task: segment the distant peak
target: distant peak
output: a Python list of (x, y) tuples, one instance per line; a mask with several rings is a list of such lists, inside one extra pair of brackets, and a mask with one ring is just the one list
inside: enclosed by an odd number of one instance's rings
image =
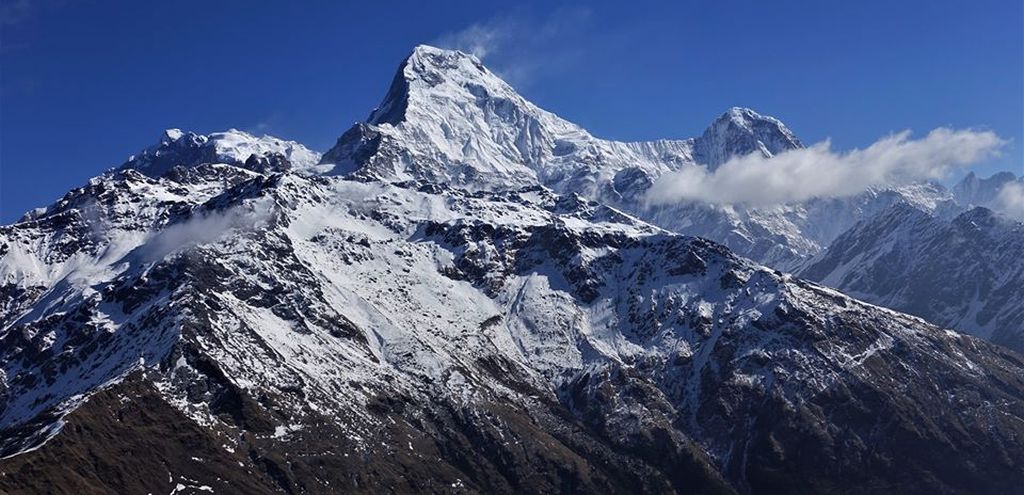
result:
[(700, 162), (713, 168), (723, 163), (732, 157), (759, 152), (767, 158), (782, 152), (804, 147), (798, 138), (779, 120), (770, 116), (763, 115), (749, 108), (741, 107), (732, 107), (715, 119), (696, 142), (697, 157)]
[(989, 183), (997, 185), (1001, 185), (1006, 182), (1016, 180), (1017, 176), (1013, 172), (1007, 171), (999, 171), (986, 178), (979, 177), (974, 171), (969, 171), (959, 183), (961, 185), (966, 185), (974, 183)]
[(235, 128), (203, 135), (172, 128), (164, 131), (159, 142), (130, 157), (120, 168), (125, 169), (133, 169), (151, 177), (160, 177), (175, 167), (181, 166), (188, 168), (203, 164), (221, 163), (243, 167), (254, 157), (258, 160), (265, 158), (269, 160), (273, 154), (284, 158), (274, 163), (288, 163), (289, 167), (305, 169), (315, 166), (321, 156), (298, 143), (279, 139), (271, 136), (258, 137)]
[(176, 141), (180, 139), (184, 134), (180, 129), (175, 128), (165, 129), (162, 139), (161, 137), (161, 143), (168, 143)]
[(743, 107), (731, 107), (713, 122), (711, 127), (722, 125), (734, 124), (745, 129), (749, 129), (755, 125), (760, 123), (769, 126), (783, 129), (787, 132), (789, 132), (788, 128), (779, 120), (773, 117), (761, 114), (749, 108)]
[(956, 201), (964, 206), (972, 206), (990, 205), (996, 198), (1004, 185), (1017, 179), (1016, 175), (1008, 171), (998, 172), (986, 178), (979, 177), (974, 171), (970, 171), (966, 176), (953, 186), (952, 192)]
[(745, 107), (734, 106), (729, 108), (726, 112), (725, 111), (719, 119), (741, 120), (756, 119), (760, 119), (764, 116), (749, 108)]

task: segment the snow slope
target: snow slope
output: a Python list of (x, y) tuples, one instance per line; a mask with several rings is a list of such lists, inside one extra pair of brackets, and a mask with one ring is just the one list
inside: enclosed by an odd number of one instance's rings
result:
[(1024, 224), (1001, 216), (984, 207), (977, 207), (948, 220), (905, 204), (898, 204), (870, 219), (863, 221), (841, 236), (825, 251), (810, 261), (800, 274), (874, 303), (920, 316), (930, 321), (996, 342), (1024, 353)]

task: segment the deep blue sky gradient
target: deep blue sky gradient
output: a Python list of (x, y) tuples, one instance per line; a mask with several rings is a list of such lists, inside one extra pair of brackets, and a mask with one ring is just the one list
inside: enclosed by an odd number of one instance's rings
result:
[(1024, 129), (1024, 1), (699, 2), (603, 2), (555, 5), (550, 2), (523, 2), (504, 7), (486, 2), (282, 2), (260, 1), (198, 2), (0, 0), (0, 222), (10, 223), (30, 208), (48, 204), (67, 191), (156, 141), (164, 128), (174, 127), (206, 133), (233, 127), (293, 139), (324, 152), (351, 123), (364, 118), (383, 96), (399, 62), (415, 44), (443, 41), (475, 24), (501, 32), (501, 43), (483, 60), (497, 72), (507, 74), (526, 97), (601, 136), (623, 140), (691, 137), (730, 105), (747, 106), (782, 119), (808, 144), (831, 137), (835, 149), (862, 147), (891, 132), (912, 128), (918, 136), (938, 126), (987, 128), (1012, 141), (1002, 156), (976, 168), (984, 176), (999, 169), (1022, 173)]

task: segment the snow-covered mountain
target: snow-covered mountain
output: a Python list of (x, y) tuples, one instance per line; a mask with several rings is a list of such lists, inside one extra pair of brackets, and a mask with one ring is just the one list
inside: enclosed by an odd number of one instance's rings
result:
[(1018, 178), (1011, 172), (999, 172), (987, 178), (980, 178), (972, 171), (953, 187), (952, 193), (959, 204), (966, 208), (977, 206), (991, 207), (1005, 186), (1010, 183), (1024, 181), (1024, 178)]
[[(470, 55), (428, 47), (418, 47), (401, 68), (384, 100), (365, 123), (354, 125), (323, 158), (324, 164), (338, 163), (334, 172), (358, 178), (397, 182), (415, 180), (442, 182), (471, 190), (495, 190), (542, 185), (562, 194), (577, 194), (617, 208), (669, 231), (712, 239), (743, 255), (780, 270), (797, 271), (809, 265), (846, 231), (899, 205), (907, 205), (944, 223), (973, 206), (992, 206), (1003, 186), (1018, 179), (1008, 171), (983, 180), (972, 172), (951, 190), (935, 182), (874, 189), (846, 198), (817, 198), (802, 202), (759, 208), (683, 201), (667, 205), (650, 205), (645, 197), (648, 190), (661, 175), (695, 163), (714, 169), (731, 157), (755, 152), (767, 157), (803, 146), (797, 137), (780, 120), (741, 108), (731, 108), (714, 121), (701, 136), (689, 139), (626, 143), (595, 138), (580, 127), (532, 105)], [(963, 331), (987, 337), (994, 331), (900, 303), (880, 292), (840, 285), (871, 300), (930, 318)], [(918, 304), (941, 305), (949, 304), (935, 298)], [(1000, 265), (988, 265), (987, 272), (1000, 272)], [(1000, 253), (988, 253), (988, 260), (1002, 259)], [(809, 272), (817, 280), (826, 280), (822, 273)], [(869, 267), (848, 267), (853, 272), (865, 271)]]
[(613, 206), (674, 232), (711, 238), (748, 257), (780, 269), (795, 268), (861, 219), (872, 215), (897, 202), (909, 202), (928, 209), (952, 198), (950, 193), (936, 184), (920, 184), (897, 188), (873, 190), (851, 198), (818, 200), (765, 208), (685, 202), (667, 206), (650, 206), (645, 193), (661, 175), (697, 163), (714, 169), (731, 156), (759, 153), (767, 157), (803, 146), (797, 137), (780, 120), (743, 108), (731, 108), (716, 119), (699, 138), (637, 142), (617, 142), (594, 137), (584, 129), (530, 103), (470, 55), (420, 45), (402, 65), (383, 101), (364, 123), (358, 123), (342, 135), (335, 146), (323, 155), (323, 164), (334, 164), (334, 173), (367, 180), (442, 182), (471, 190), (501, 190), (542, 185), (562, 194), (573, 193)]
[[(268, 171), (279, 170), (286, 165), (297, 170), (315, 170), (321, 155), (295, 142), (282, 140), (269, 136), (257, 137), (235, 129), (208, 135), (198, 135), (191, 132), (185, 133), (178, 129), (167, 129), (159, 143), (129, 158), (121, 168), (137, 170), (152, 177), (158, 177), (165, 174), (171, 169), (178, 166), (186, 168), (205, 163), (222, 163), (240, 166), (258, 171)], [(251, 157), (255, 157), (253, 162), (247, 162)]]
[(580, 127), (541, 109), (526, 100), (472, 56), (459, 52), (421, 46), (402, 65), (384, 100), (365, 123), (357, 124), (341, 136), (335, 146), (324, 155), (323, 162), (336, 164), (335, 173), (391, 181), (423, 180), (454, 185), (471, 190), (506, 190), (543, 184), (559, 193), (571, 191), (588, 196), (598, 195), (622, 169), (633, 167), (655, 175), (672, 170), (675, 164), (692, 162), (694, 140), (624, 143), (597, 139)]
[[(1024, 361), (1011, 351), (848, 296), (752, 262), (709, 240), (682, 235), (637, 216), (643, 182), (693, 160), (720, 161), (730, 149), (774, 154), (800, 144), (778, 121), (744, 110), (730, 110), (699, 139), (642, 143), (608, 142), (531, 105), (469, 55), (420, 46), (402, 65), (384, 103), (321, 158), (295, 143), (234, 132), (204, 136), (169, 131), (159, 144), (13, 225), (0, 228), (0, 426), (0, 490), (270, 493), (396, 492), (1009, 493), (1024, 483)], [(864, 204), (904, 193), (882, 191)], [(804, 216), (826, 206), (801, 206)]]
[(839, 237), (834, 243), (799, 272), (801, 276), (823, 283), (870, 302), (920, 316), (938, 324), (984, 338), (1024, 353), (1024, 224), (1002, 217), (985, 207), (976, 207), (949, 220), (905, 204), (898, 204), (875, 217), (865, 220)]

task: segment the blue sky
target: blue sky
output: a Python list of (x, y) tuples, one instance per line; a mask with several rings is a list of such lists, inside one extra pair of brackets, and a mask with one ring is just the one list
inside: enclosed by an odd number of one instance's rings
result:
[(782, 119), (806, 144), (830, 138), (835, 149), (861, 148), (890, 133), (910, 128), (918, 137), (939, 126), (991, 130), (1010, 141), (1001, 156), (975, 167), (984, 176), (1001, 169), (1022, 173), (1024, 129), (1024, 1), (709, 2), (595, 2), (587, 4), (524, 2), (502, 6), (485, 2), (175, 2), (0, 0), (0, 221), (10, 223), (31, 207), (43, 206), (157, 139), (164, 128), (174, 127), (206, 133), (233, 127), (295, 140), (323, 152), (353, 122), (363, 119), (383, 96), (399, 61), (418, 43), (462, 43), (485, 38), (485, 62), (536, 103), (586, 127), (598, 136), (625, 140), (695, 136), (728, 106), (747, 106)]

